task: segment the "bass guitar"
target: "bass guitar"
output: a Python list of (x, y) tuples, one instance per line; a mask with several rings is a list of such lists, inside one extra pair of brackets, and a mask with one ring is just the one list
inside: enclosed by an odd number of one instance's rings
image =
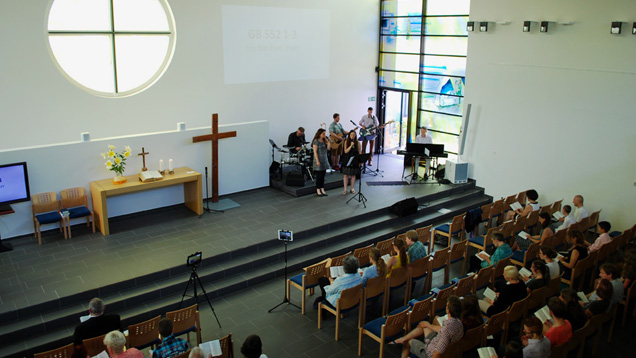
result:
[(385, 127), (387, 125), (391, 124), (395, 122), (394, 120), (387, 122), (379, 126), (374, 126), (368, 127), (365, 129), (361, 129), (360, 134), (361, 138), (362, 137), (375, 134), (376, 129), (381, 129)]

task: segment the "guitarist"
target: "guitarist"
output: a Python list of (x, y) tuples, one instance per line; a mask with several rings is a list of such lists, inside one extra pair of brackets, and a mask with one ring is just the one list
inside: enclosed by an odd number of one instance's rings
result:
[(348, 132), (345, 132), (342, 126), (339, 122), (340, 121), (340, 117), (338, 113), (334, 113), (333, 116), (334, 121), (329, 125), (329, 134), (331, 142), (331, 159), (334, 170), (340, 170), (340, 157), (343, 152), (343, 144), (344, 140), (348, 134)]
[[(360, 126), (363, 130), (363, 132), (368, 130), (366, 128), (373, 130), (378, 127), (378, 123), (377, 119), (373, 114), (373, 108), (369, 106), (368, 110), (368, 114), (363, 116), (359, 122)], [(371, 167), (371, 162), (373, 155), (374, 150), (375, 138), (368, 141), (365, 138), (362, 143), (362, 153), (366, 155), (366, 148), (367, 142), (370, 142), (370, 152), (371, 156), (370, 157), (367, 165)], [(374, 133), (365, 133), (365, 136), (373, 134)], [(361, 134), (362, 137), (362, 131)]]

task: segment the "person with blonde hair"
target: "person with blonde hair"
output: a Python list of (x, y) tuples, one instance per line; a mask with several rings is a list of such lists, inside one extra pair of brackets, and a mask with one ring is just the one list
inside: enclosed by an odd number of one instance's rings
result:
[(518, 269), (514, 266), (511, 265), (504, 268), (504, 277), (506, 284), (501, 286), (494, 301), (487, 298), (479, 301), (481, 310), (488, 316), (492, 316), (496, 314), (504, 311), (510, 307), (513, 303), (522, 299), (526, 298), (528, 293), (524, 281), (519, 279), (519, 274)]
[(145, 358), (144, 354), (136, 348), (132, 348), (126, 349), (125, 345), (126, 343), (126, 337), (119, 331), (115, 330), (108, 333), (105, 337), (103, 342), (105, 347), (108, 354), (111, 358)]

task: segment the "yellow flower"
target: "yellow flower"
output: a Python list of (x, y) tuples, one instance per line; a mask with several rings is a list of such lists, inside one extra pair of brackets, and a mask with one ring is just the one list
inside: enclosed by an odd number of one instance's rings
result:
[(130, 151), (126, 151), (125, 153), (124, 151), (124, 157), (128, 158), (130, 156), (131, 152)]
[(115, 156), (115, 152), (112, 150), (111, 150), (107, 153), (108, 155), (108, 157), (113, 158)]
[(121, 160), (122, 162), (121, 158), (117, 157), (116, 159), (115, 157), (115, 162), (117, 165), (121, 164)]
[(107, 168), (109, 168), (109, 170), (112, 166), (113, 164), (109, 159), (106, 163)]
[(107, 155), (106, 153), (101, 153), (102, 158), (105, 159), (106, 159)]
[(112, 151), (114, 148), (115, 150), (115, 146), (111, 145), (108, 145), (108, 148)]

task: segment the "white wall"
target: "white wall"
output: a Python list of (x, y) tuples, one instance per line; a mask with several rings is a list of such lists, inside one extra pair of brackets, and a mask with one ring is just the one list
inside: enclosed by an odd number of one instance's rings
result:
[[(210, 127), (211, 113), (219, 113), (220, 125), (236, 125), (254, 121), (267, 121), (258, 136), (266, 145), (256, 144), (253, 158), (264, 157), (266, 168), (269, 164), (268, 138), (274, 139), (279, 146), (286, 142), (287, 135), (299, 126), (305, 126), (309, 139), (322, 122), (330, 123), (333, 112), (339, 112), (344, 120), (359, 118), (372, 103), (367, 98), (376, 96), (377, 76), (373, 69), (377, 66), (379, 1), (359, 0), (338, 1), (278, 0), (207, 0), (169, 1), (176, 22), (177, 32), (176, 50), (169, 68), (152, 87), (134, 96), (116, 99), (102, 98), (89, 94), (68, 81), (58, 70), (49, 53), (46, 30), (46, 17), (51, 0), (1, 0), (0, 6), (0, 46), (0, 122), (0, 163), (27, 160), (32, 152), (15, 149), (43, 145), (51, 146), (51, 151), (64, 158), (66, 163), (86, 163), (87, 159), (82, 152), (63, 144), (78, 141), (82, 132), (90, 132), (92, 140), (125, 136), (144, 138), (149, 134), (174, 130), (177, 122), (185, 122), (188, 128)], [(223, 5), (246, 5), (329, 10), (329, 78), (230, 85), (224, 84), (224, 65), (221, 9)], [(46, 161), (28, 161), (33, 193), (80, 185), (87, 188), (90, 181), (109, 177), (107, 173), (92, 171), (85, 177), (72, 178), (58, 166)], [(27, 229), (20, 214), (2, 218), (0, 228), (3, 238), (24, 234)], [(170, 140), (164, 151), (176, 153), (190, 147), (190, 143)], [(248, 184), (235, 188), (224, 187), (221, 180), (221, 194), (252, 188)], [(136, 150), (146, 143), (135, 138), (136, 145), (118, 138), (117, 143), (128, 144)], [(44, 186), (46, 180), (38, 175), (59, 178), (61, 182)], [(175, 201), (167, 198), (162, 204), (169, 205)], [(73, 168), (84, 173), (87, 168)], [(11, 222), (20, 216), (18, 225)], [(267, 167), (260, 175), (267, 176)], [(91, 156), (96, 148), (90, 146)], [(91, 167), (95, 159), (90, 156)]]
[[(592, 0), (539, 0), (528, 2), (504, 0), (472, 0), (470, 19), (476, 21), (510, 21), (511, 25), (496, 25), (491, 22), (488, 33), (469, 33), (466, 102), (473, 105), (465, 154), (462, 159), (472, 163), (469, 175), (490, 194), (497, 198), (531, 188), (538, 190), (541, 205), (563, 198), (569, 204), (575, 194), (584, 194), (586, 207), (592, 211), (603, 209), (600, 219), (610, 221), (614, 228), (622, 230), (636, 223), (633, 214), (636, 210), (636, 103), (634, 93), (636, 81), (636, 36), (631, 35), (632, 24), (636, 19), (636, 2), (629, 0), (598, 1)], [(549, 33), (539, 33), (537, 23), (533, 24), (532, 33), (522, 33), (523, 20), (550, 20)], [(611, 21), (623, 21), (623, 35), (610, 35)], [(573, 25), (558, 25), (555, 21), (574, 21)]]

